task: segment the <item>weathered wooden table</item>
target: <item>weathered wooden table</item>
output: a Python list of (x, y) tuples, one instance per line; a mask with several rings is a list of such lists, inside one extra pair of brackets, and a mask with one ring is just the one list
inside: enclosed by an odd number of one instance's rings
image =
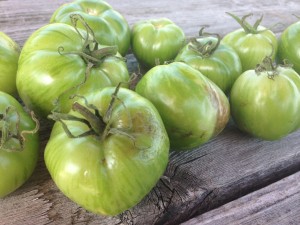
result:
[[(170, 162), (165, 174), (168, 179), (161, 179), (151, 193), (137, 206), (116, 217), (105, 217), (89, 213), (65, 197), (57, 188), (51, 179), (45, 167), (43, 160), (43, 151), (49, 135), (51, 127), (47, 124), (42, 124), (41, 135), (41, 153), (37, 168), (28, 182), (14, 193), (5, 198), (0, 200), (0, 225), (51, 224), (177, 224), (183, 222), (187, 225), (198, 224), (281, 224), (300, 224), (300, 130), (278, 141), (271, 142), (258, 140), (242, 133), (231, 123), (226, 128), (218, 137), (201, 147), (192, 151), (179, 153), (171, 153)], [(263, 1), (247, 0), (243, 1), (201, 0), (172, 1), (168, 0), (153, 1), (132, 0), (108, 0), (108, 2), (126, 18), (130, 25), (142, 19), (167, 17), (182, 27), (187, 36), (195, 36), (201, 26), (209, 26), (208, 30), (222, 35), (237, 28), (238, 24), (224, 12), (231, 12), (241, 16), (250, 13), (254, 14), (254, 19), (264, 14), (263, 25), (269, 27), (276, 25), (272, 30), (278, 35), (289, 25), (298, 19), (292, 14), (300, 14), (300, 4), (298, 0), (267, 0)], [(51, 15), (58, 6), (69, 1), (59, 0), (38, 1), (30, 0), (0, 0), (0, 30), (8, 34), (22, 46), (31, 33), (38, 28), (48, 23)], [(129, 55), (129, 63), (135, 63)]]

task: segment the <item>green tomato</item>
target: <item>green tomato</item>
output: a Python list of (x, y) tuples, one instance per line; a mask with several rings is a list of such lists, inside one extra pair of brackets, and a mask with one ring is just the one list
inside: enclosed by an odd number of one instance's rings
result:
[(18, 101), (10, 95), (0, 91), (0, 199), (14, 191), (26, 182), (35, 169), (38, 157), (39, 143), (38, 133), (35, 130), (37, 121), (33, 121), (31, 117), (27, 114)]
[(55, 11), (50, 20), (51, 23), (59, 22), (64, 23), (71, 25), (70, 16), (75, 13), (81, 15), (85, 20), (94, 32), (97, 41), (101, 44), (110, 46), (115, 45), (118, 47), (118, 51), (123, 55), (126, 54), (130, 45), (130, 28), (127, 22), (123, 16), (118, 12), (112, 8), (109, 4), (104, 1), (94, 0), (76, 0), (71, 3), (65, 4), (60, 7)]
[(136, 92), (150, 100), (157, 108), (162, 118), (168, 133), (170, 139), (171, 147), (175, 150), (180, 150), (193, 148), (205, 143), (218, 134), (223, 130), (227, 123), (229, 118), (229, 104), (226, 96), (221, 89), (197, 70), (181, 62), (175, 62), (168, 65), (163, 65), (157, 66), (148, 71), (139, 82), (136, 87)]
[(229, 46), (223, 43), (219, 43), (219, 39), (211, 36), (209, 37), (201, 37), (194, 40), (185, 46), (180, 52), (174, 60), (184, 62), (196, 69), (211, 80), (218, 85), (223, 92), (228, 93), (237, 77), (242, 73), (242, 68), (240, 59), (236, 52)]
[(132, 50), (135, 56), (140, 64), (147, 69), (151, 68), (155, 66), (159, 63), (162, 64), (166, 61), (173, 60), (176, 56), (185, 43), (185, 37), (184, 33), (180, 27), (179, 27), (170, 20), (166, 18), (161, 18), (159, 19), (155, 19), (140, 21), (135, 24), (132, 29), (132, 37), (131, 42)]
[(17, 43), (12, 40), (9, 36), (2, 32), (0, 32), (0, 91), (8, 93), (8, 94), (16, 96), (17, 95), (16, 80), (16, 76), (18, 64), (18, 60), (20, 52), (20, 49)]
[[(19, 94), (27, 107), (33, 110), (40, 116), (45, 117), (55, 108), (54, 102), (59, 98), (62, 112), (69, 112), (72, 102), (68, 97), (74, 94), (84, 95), (87, 93), (96, 91), (108, 86), (116, 86), (121, 82), (128, 82), (129, 75), (126, 63), (116, 52), (114, 47), (108, 47), (98, 46), (96, 40), (87, 40), (85, 36), (87, 36), (86, 31), (61, 23), (47, 25), (34, 32), (26, 42), (21, 52), (20, 56), (16, 82)], [(81, 32), (81, 36), (76, 32)]]
[(291, 25), (283, 31), (279, 39), (278, 57), (281, 61), (288, 60), (288, 63), (289, 62), (293, 64), (293, 68), (299, 75), (300, 71), (300, 22), (298, 22)]
[[(236, 81), (232, 88), (230, 98), (231, 113), (233, 118), (239, 129), (248, 133), (253, 136), (266, 140), (277, 140), (300, 128), (300, 77), (293, 69), (285, 67), (278, 66), (274, 68), (264, 69), (261, 71), (250, 70), (243, 73)], [(262, 66), (266, 68), (268, 66), (264, 65)]]
[[(108, 87), (99, 92), (86, 96), (87, 109), (84, 105), (84, 101), (79, 101), (73, 104), (73, 110), (62, 118), (70, 117), (75, 120), (64, 120), (65, 129), (60, 122), (55, 123), (45, 150), (45, 163), (55, 183), (64, 194), (79, 205), (92, 212), (105, 215), (116, 215), (134, 206), (144, 198), (155, 185), (164, 172), (168, 163), (169, 147), (169, 140), (161, 118), (155, 107), (146, 99), (131, 90), (122, 88), (116, 93), (114, 88)], [(54, 119), (56, 114), (52, 114)], [(57, 117), (57, 121), (62, 121)], [(79, 121), (85, 120), (85, 123)]]
[(255, 68), (266, 56), (270, 56), (274, 61), (277, 51), (278, 45), (276, 36), (271, 30), (259, 25), (262, 19), (261, 17), (253, 27), (245, 21), (245, 20), (248, 15), (240, 19), (235, 16), (231, 14), (229, 14), (233, 17), (239, 22), (242, 28), (236, 30), (225, 35), (222, 41), (227, 44), (234, 48), (234, 49), (238, 54), (240, 58), (242, 65), (242, 71), (250, 70)]

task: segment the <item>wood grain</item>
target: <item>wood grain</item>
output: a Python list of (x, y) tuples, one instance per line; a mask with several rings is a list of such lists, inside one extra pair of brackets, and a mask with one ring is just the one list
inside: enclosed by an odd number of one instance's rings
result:
[[(34, 174), (24, 186), (6, 198), (0, 200), (0, 225), (53, 224), (176, 224), (187, 220), (196, 215), (201, 214), (277, 181), (300, 170), (300, 131), (294, 133), (279, 141), (270, 142), (258, 140), (238, 131), (232, 123), (215, 139), (197, 149), (180, 153), (171, 153), (170, 162), (165, 174), (154, 189), (140, 204), (116, 217), (105, 217), (92, 214), (86, 211), (65, 197), (57, 188), (51, 179), (45, 167), (43, 160), (43, 151), (51, 129), (51, 123), (42, 120), (40, 160)], [(210, 1), (198, 0), (176, 1), (164, 0), (160, 1), (116, 0), (107, 1), (116, 9), (121, 12), (131, 25), (140, 20), (149, 18), (168, 17), (181, 26), (188, 36), (196, 35), (201, 26), (209, 26), (209, 31), (224, 34), (237, 28), (238, 24), (224, 13), (228, 11), (241, 15), (251, 12), (255, 15), (254, 19), (264, 14), (263, 25), (270, 26), (279, 23), (273, 30), (279, 35), (284, 28), (297, 20), (292, 14), (299, 12), (300, 6), (297, 0), (291, 1), (256, 1), (252, 0), (242, 1), (224, 1), (214, 0)], [(0, 28), (13, 38), (22, 46), (33, 31), (48, 23), (51, 15), (58, 6), (69, 1), (57, 0), (48, 1), (18, 0), (0, 0)], [(130, 68), (135, 68), (136, 64), (134, 57), (130, 54), (128, 63)]]
[[(230, 1), (210, 0), (211, 1), (199, 0), (173, 1), (167, 0), (154, 1), (144, 0), (126, 0), (122, 1), (116, 0), (107, 0), (111, 5), (123, 15), (131, 27), (136, 21), (152, 18), (168, 17), (181, 27), (188, 36), (192, 36), (197, 35), (200, 28), (204, 26), (208, 26), (210, 32), (216, 32), (222, 35), (239, 27), (239, 25), (224, 13), (229, 12), (235, 13), (240, 16), (251, 13), (254, 15), (252, 19), (253, 21), (262, 15), (264, 15), (263, 25), (267, 27), (271, 27), (274, 32), (278, 34), (288, 25), (298, 20), (293, 14), (299, 14), (299, 3), (295, 0), (277, 0), (273, 1), (269, 0), (263, 1), (247, 0), (242, 2), (237, 0)], [(67, 0), (56, 0), (46, 1), (22, 0), (0, 0), (0, 13), (1, 11), (0, 26), (1, 30), (9, 35), (21, 45), (23, 45), (25, 41), (33, 31), (48, 23), (52, 14), (61, 4), (71, 2)]]
[(258, 191), (254, 192), (234, 201), (224, 205), (218, 208), (188, 221), (181, 225), (222, 225), (226, 224), (237, 225), (258, 225), (262, 224), (266, 225), (283, 224), (296, 225), (300, 224), (300, 215), (298, 210), (300, 206), (300, 172), (298, 172)]
[[(142, 213), (150, 206), (146, 201), (154, 202), (154, 205), (161, 216), (153, 215), (153, 219), (146, 222), (150, 224), (154, 221), (158, 224), (174, 224), (185, 220), (194, 215), (202, 213), (264, 186), (300, 169), (300, 161), (299, 144), (294, 141), (300, 133), (296, 133), (278, 142), (267, 142), (254, 139), (242, 134), (233, 127), (228, 127), (218, 138), (196, 150), (178, 154), (172, 154), (170, 164), (165, 175), (170, 181), (169, 183), (165, 181), (161, 180), (158, 185), (145, 201), (133, 210), (129, 211), (132, 217), (137, 224), (141, 224), (142, 219), (149, 218), (149, 214)], [(288, 144), (290, 150), (283, 151)], [(293, 153), (287, 153), (292, 149)], [(293, 142), (293, 147), (289, 144)], [(293, 159), (288, 159), (292, 156)]]

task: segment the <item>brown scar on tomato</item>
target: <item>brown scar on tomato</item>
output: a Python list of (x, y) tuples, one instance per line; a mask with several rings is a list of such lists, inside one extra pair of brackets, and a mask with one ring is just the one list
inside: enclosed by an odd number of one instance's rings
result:
[(217, 114), (217, 120), (215, 125), (214, 134), (213, 136), (215, 136), (221, 132), (224, 128), (228, 122), (230, 117), (230, 107), (226, 107), (227, 105), (228, 104), (224, 105), (224, 102), (220, 97), (214, 88), (209, 85), (207, 88), (207, 90), (210, 95), (212, 102), (217, 109), (218, 110)]

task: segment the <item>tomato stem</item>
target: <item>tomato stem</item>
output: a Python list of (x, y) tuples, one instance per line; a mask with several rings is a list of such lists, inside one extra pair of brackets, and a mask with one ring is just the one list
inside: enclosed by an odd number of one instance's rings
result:
[(278, 71), (276, 70), (278, 66), (275, 62), (273, 62), (272, 58), (270, 56), (267, 56), (263, 59), (262, 63), (258, 64), (256, 68), (255, 69), (256, 74), (258, 74), (258, 75), (263, 72), (266, 72), (268, 74), (268, 78), (273, 80), (276, 75), (278, 75)]
[[(78, 55), (87, 63), (85, 64), (92, 63), (93, 63), (93, 67), (98, 67), (103, 61), (106, 57), (111, 56), (116, 56), (118, 50), (117, 46), (101, 46), (97, 41), (93, 30), (85, 21), (83, 17), (79, 14), (71, 14), (70, 16), (72, 25), (82, 40), (84, 41), (83, 46), (81, 51), (73, 51), (64, 53), (64, 47), (60, 46), (58, 49), (59, 54), (63, 55), (72, 54)], [(83, 35), (78, 28), (78, 22), (82, 22), (81, 23), (85, 29), (87, 35)]]
[(231, 17), (237, 21), (247, 34), (249, 33), (254, 34), (256, 34), (262, 31), (258, 31), (258, 28), (263, 18), (263, 15), (257, 20), (253, 26), (249, 24), (246, 20), (249, 17), (253, 15), (251, 14), (247, 14), (241, 18), (231, 13), (227, 12), (225, 13), (231, 16)]
[[(58, 53), (61, 55), (77, 55), (81, 57), (85, 61), (86, 65), (86, 69), (84, 79), (78, 84), (66, 90), (56, 99), (55, 106), (55, 111), (59, 110), (60, 104), (60, 100), (65, 96), (72, 90), (78, 90), (81, 86), (85, 84), (90, 75), (92, 68), (100, 66), (104, 62), (105, 58), (110, 56), (119, 58), (124, 60), (124, 58), (117, 56), (118, 51), (117, 46), (100, 46), (95, 37), (94, 32), (86, 22), (82, 16), (78, 14), (73, 14), (70, 16), (73, 27), (76, 31), (80, 37), (84, 42), (82, 49), (79, 51), (72, 51), (66, 52), (63, 46), (58, 47)], [(86, 31), (86, 35), (83, 35), (78, 28), (78, 22), (82, 23)]]
[[(17, 110), (17, 109), (11, 106), (9, 106), (5, 109), (5, 113), (0, 114), (0, 150), (11, 151), (21, 151), (24, 149), (24, 145), (26, 140), (26, 135), (29, 134), (33, 134), (38, 132), (40, 126), (38, 120), (33, 112), (30, 113), (31, 115), (32, 120), (34, 121), (36, 125), (34, 129), (32, 130), (20, 130), (20, 115)], [(15, 113), (17, 118), (16, 123), (12, 125), (12, 117), (11, 113)]]
[[(75, 101), (72, 105), (72, 110), (80, 114), (80, 117), (69, 114), (62, 113), (54, 111), (48, 116), (48, 118), (61, 123), (63, 128), (69, 138), (77, 138), (84, 137), (90, 135), (101, 136), (105, 129), (106, 125), (101, 116), (98, 110), (94, 105), (88, 104), (87, 100), (82, 96), (77, 96), (76, 94), (76, 97), (78, 97), (84, 99), (85, 105), (85, 106)], [(78, 135), (73, 135), (73, 134), (69, 129), (67, 125), (64, 121), (75, 121), (86, 124), (88, 128), (88, 130)], [(72, 96), (74, 98), (75, 96)]]
[[(191, 40), (189, 47), (191, 50), (195, 51), (204, 58), (207, 58), (211, 56), (219, 46), (221, 41), (221, 38), (219, 34), (213, 33), (205, 33), (203, 32), (205, 28), (206, 27), (202, 27), (199, 32), (199, 38), (195, 38)], [(217, 39), (216, 43), (212, 38), (208, 40), (208, 41), (204, 43), (200, 41), (201, 38), (210, 37), (212, 36), (216, 36)]]
[[(72, 110), (80, 115), (79, 117), (70, 114), (66, 114), (54, 111), (48, 116), (48, 118), (61, 123), (63, 128), (65, 131), (68, 137), (73, 138), (77, 138), (84, 137), (90, 135), (94, 135), (98, 137), (105, 138), (110, 132), (110, 128), (112, 111), (116, 101), (118, 99), (117, 95), (122, 84), (122, 82), (120, 82), (113, 93), (107, 110), (104, 116), (101, 116), (97, 107), (93, 105), (88, 103), (87, 99), (82, 96), (75, 95), (71, 98), (78, 97), (84, 100), (85, 105), (83, 105), (78, 102), (74, 102), (72, 105)], [(78, 135), (74, 135), (69, 129), (67, 125), (64, 121), (77, 121), (86, 124), (89, 130)], [(123, 105), (125, 108), (127, 107)]]
[(91, 128), (96, 134), (100, 135), (103, 131), (104, 130), (106, 125), (99, 114), (98, 110), (94, 110), (96, 111), (93, 113), (85, 106), (82, 105), (77, 102), (74, 102), (72, 106), (72, 109), (82, 115), (88, 122), (91, 127)]

